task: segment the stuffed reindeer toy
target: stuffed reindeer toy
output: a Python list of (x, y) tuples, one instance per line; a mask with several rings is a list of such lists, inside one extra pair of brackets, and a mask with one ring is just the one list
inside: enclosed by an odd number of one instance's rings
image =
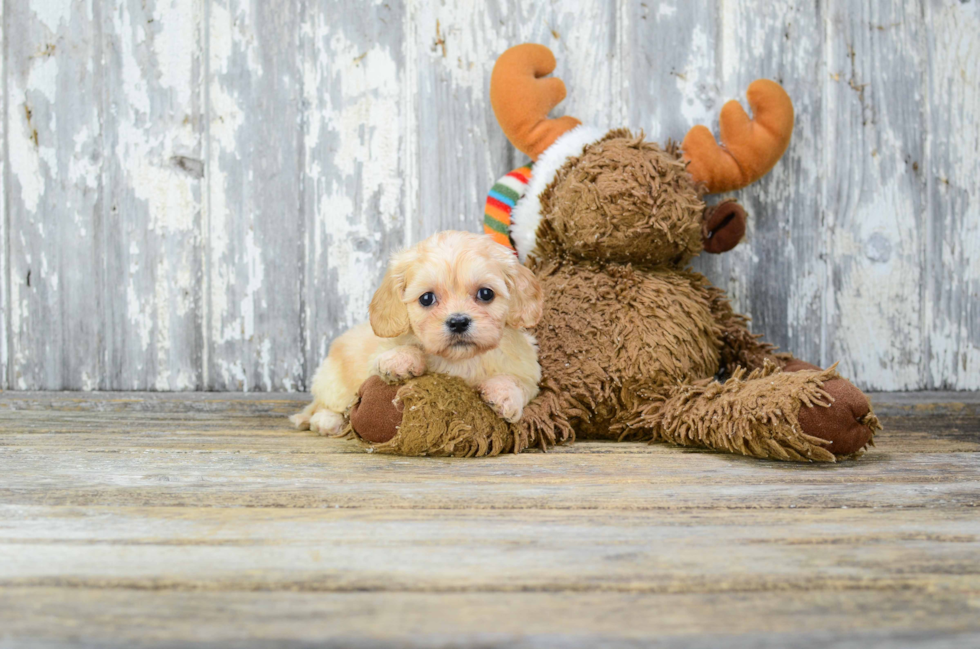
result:
[(501, 420), (460, 379), (434, 374), (391, 385), (376, 377), (365, 382), (349, 412), (348, 434), (382, 452), (409, 455), (480, 456), (547, 447), (577, 438), (656, 441), (779, 460), (830, 462), (860, 456), (880, 427), (866, 396), (832, 368), (822, 369), (779, 352), (748, 331), (747, 318), (734, 312), (725, 293), (687, 266), (700, 252), (719, 253), (732, 249), (744, 235), (746, 214), (734, 200), (707, 207), (705, 195), (745, 188), (771, 170), (788, 147), (794, 120), (792, 104), (784, 90), (773, 81), (756, 80), (747, 91), (752, 120), (735, 100), (724, 105), (720, 116), (721, 146), (705, 126), (694, 126), (679, 146), (655, 144), (625, 129), (604, 131), (584, 126), (570, 116), (548, 119), (548, 112), (566, 97), (561, 79), (545, 78), (557, 65), (550, 49), (527, 43), (507, 50), (497, 61), (491, 79), (491, 100), (498, 122), (511, 143), (535, 162), (499, 180), (487, 206), (487, 229), (499, 242), (510, 244), (539, 280), (545, 294), (543, 315), (532, 331), (538, 341), (542, 371), (541, 391), (514, 425)]

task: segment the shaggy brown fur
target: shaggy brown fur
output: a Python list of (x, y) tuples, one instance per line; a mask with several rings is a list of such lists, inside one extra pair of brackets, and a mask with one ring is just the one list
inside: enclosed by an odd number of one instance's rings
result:
[(546, 295), (544, 316), (536, 329), (543, 375), (558, 383), (564, 411), (582, 413), (569, 419), (579, 436), (622, 439), (625, 424), (647, 403), (643, 395), (659, 394), (669, 386), (714, 376), (719, 368), (722, 331), (711, 315), (711, 297), (702, 277), (691, 272), (660, 269), (641, 272), (628, 265), (601, 265), (593, 262), (537, 264), (533, 266)]
[[(545, 382), (535, 402), (536, 406), (534, 413), (526, 413), (519, 425), (511, 425), (498, 417), (476, 393), (459, 378), (442, 375), (428, 375), (392, 386), (398, 388), (392, 406), (384, 415), (399, 413), (401, 417), (396, 435), (384, 442), (373, 442), (355, 432), (351, 417), (340, 436), (358, 440), (370, 446), (374, 452), (408, 456), (436, 456), (469, 457), (495, 456), (505, 452), (518, 453), (530, 448), (544, 450), (574, 438), (569, 422), (560, 414), (560, 405), (553, 384)], [(362, 395), (358, 395), (348, 412), (356, 410), (361, 404)], [(431, 418), (432, 413), (440, 413), (440, 417)]]
[[(834, 369), (784, 373), (773, 363), (766, 361), (765, 366), (746, 375), (746, 369), (740, 366), (725, 383), (709, 380), (674, 387), (667, 392), (662, 401), (651, 401), (646, 412), (640, 414), (631, 425), (648, 427), (654, 431), (658, 439), (680, 445), (704, 447), (757, 457), (787, 460), (835, 461), (835, 456), (828, 441), (804, 433), (799, 421), (800, 408), (828, 408), (834, 398), (823, 389), (825, 383), (839, 376)], [(871, 435), (880, 427), (873, 414), (869, 413), (862, 423)]]
[[(823, 386), (834, 379), (836, 391), (859, 405), (868, 399), (831, 370), (781, 371), (793, 356), (779, 353), (748, 331), (746, 317), (734, 313), (725, 294), (685, 265), (702, 250), (704, 203), (675, 147), (664, 149), (624, 130), (615, 130), (567, 161), (541, 196), (542, 218), (528, 263), (540, 281), (546, 297), (544, 315), (535, 330), (545, 384), (542, 395), (527, 406), (522, 421), (508, 431), (503, 423), (488, 421), (489, 410), (458, 380), (432, 376), (414, 380), (399, 393), (407, 406), (400, 432), (392, 441), (374, 447), (380, 451), (414, 454), (489, 455), (532, 447), (544, 448), (578, 436), (588, 438), (656, 440), (766, 458), (789, 460), (829, 461), (858, 454), (880, 427), (870, 408), (857, 414), (856, 438), (837, 442), (843, 453), (834, 453), (833, 436), (817, 437), (804, 431), (799, 412), (806, 407), (808, 431), (830, 430), (827, 416), (834, 399)], [(723, 384), (714, 379), (720, 369), (730, 376)]]
[(702, 250), (700, 214), (705, 207), (673, 144), (665, 152), (656, 144), (644, 141), (642, 134), (635, 136), (624, 128), (609, 132), (601, 141), (589, 146), (581, 157), (569, 160), (541, 195), (544, 234), (539, 230), (537, 258), (552, 260), (566, 258), (576, 260), (609, 262), (648, 267), (668, 264), (683, 265)]

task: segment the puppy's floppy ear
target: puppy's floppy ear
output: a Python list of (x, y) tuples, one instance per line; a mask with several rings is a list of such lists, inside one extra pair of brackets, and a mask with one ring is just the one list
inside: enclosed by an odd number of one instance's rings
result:
[(510, 263), (506, 267), (506, 280), (511, 294), (510, 299), (510, 309), (507, 320), (508, 326), (515, 328), (530, 328), (536, 325), (543, 315), (543, 293), (540, 283), (532, 271), (517, 260), (516, 256), (512, 256)]
[(393, 338), (409, 332), (410, 326), (408, 311), (406, 306), (402, 300), (404, 288), (404, 272), (405, 264), (402, 258), (396, 257), (391, 263), (379, 287), (373, 297), (369, 307), (369, 320), (375, 335), (385, 338)]

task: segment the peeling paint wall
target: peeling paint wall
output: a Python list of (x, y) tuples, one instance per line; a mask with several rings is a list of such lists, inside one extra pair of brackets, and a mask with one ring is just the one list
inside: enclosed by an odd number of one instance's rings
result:
[(441, 228), (480, 230), (483, 195), (495, 178), (523, 161), (501, 135), (487, 101), (492, 60), (510, 44), (532, 40), (552, 47), (570, 94), (559, 110), (600, 126), (631, 125), (658, 140), (679, 139), (694, 122), (716, 127), (720, 106), (761, 75), (781, 81), (794, 99), (798, 121), (787, 156), (766, 179), (736, 194), (750, 212), (747, 241), (726, 256), (697, 259), (697, 267), (726, 289), (764, 337), (823, 366), (835, 362), (862, 387), (874, 389), (980, 389), (980, 2), (973, 0), (778, 2), (715, 0), (711, 2), (592, 0), (561, 2), (348, 2), (334, 0), (3, 0), (0, 189), (0, 386), (12, 389), (305, 390), (332, 337), (363, 318), (388, 254)]

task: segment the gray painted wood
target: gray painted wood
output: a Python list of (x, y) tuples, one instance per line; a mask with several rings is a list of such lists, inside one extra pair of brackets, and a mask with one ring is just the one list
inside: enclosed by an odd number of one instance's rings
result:
[(204, 145), (202, 95), (204, 5), (198, 0), (158, 0), (156, 4), (105, 0), (103, 41), (106, 114), (113, 117), (105, 121), (103, 177), (106, 285), (105, 304), (106, 386), (116, 389), (190, 390), (204, 387), (202, 375), (202, 297), (200, 287), (202, 264), (201, 212)]
[(6, 64), (8, 59), (5, 40), (6, 24), (4, 13), (5, 3), (0, 0), (0, 388), (7, 387), (8, 353), (8, 330), (9, 316), (8, 286), (9, 276), (8, 249), (9, 239), (7, 235), (6, 167), (7, 155), (6, 147), (7, 109), (8, 109), (6, 76)]
[(570, 94), (559, 111), (595, 124), (644, 129), (653, 140), (679, 139), (696, 122), (716, 127), (719, 107), (763, 75), (781, 81), (794, 99), (798, 118), (790, 150), (769, 177), (736, 194), (751, 213), (747, 240), (730, 254), (695, 262), (753, 318), (753, 330), (799, 356), (825, 365), (835, 361), (861, 386), (874, 389), (979, 389), (980, 370), (980, 2), (925, 0), (910, 4), (849, 0), (775, 5), (754, 0), (697, 3), (591, 0), (557, 3), (392, 3), (362, 6), (333, 0), (105, 0), (53, 2), (3, 2), (4, 102), (0, 240), (0, 386), (16, 389), (304, 390), (334, 335), (366, 316), (367, 302), (391, 252), (443, 228), (479, 230), (484, 192), (497, 176), (525, 161), (504, 139), (489, 107), (487, 87), (493, 58), (513, 43), (531, 40), (551, 46)]
[(924, 149), (924, 64), (919, 3), (834, 3), (827, 4), (828, 18), (834, 27), (827, 42), (828, 77), (824, 89), (827, 113), (825, 172), (834, 170), (823, 187), (828, 235), (826, 251), (832, 261), (829, 282), (833, 294), (823, 315), (828, 329), (828, 348), (823, 352), (841, 360), (841, 371), (854, 376), (889, 368), (880, 378), (883, 388), (905, 389), (918, 383), (923, 371), (922, 329), (924, 317), (921, 290), (924, 278), (922, 263), (925, 186), (920, 181)]
[(102, 5), (79, 1), (59, 3), (5, 3), (7, 89), (9, 100), (7, 135), (6, 218), (8, 225), (10, 330), (8, 334), (8, 386), (15, 388), (95, 389), (109, 387), (104, 306), (106, 300), (105, 235), (103, 216), (103, 125), (107, 120), (103, 110)]
[(925, 130), (927, 163), (922, 165), (927, 192), (924, 271), (926, 275), (924, 307), (927, 316), (924, 337), (929, 384), (938, 388), (968, 386), (976, 383), (980, 374), (980, 208), (980, 194), (977, 190), (980, 166), (980, 44), (975, 31), (980, 22), (980, 4), (947, 0), (926, 3), (924, 32), (926, 59), (926, 75), (923, 96), (928, 98)]
[(303, 213), (302, 154), (303, 84), (299, 38), (303, 3), (290, 0), (214, 0), (209, 2), (207, 95), (209, 120), (207, 262), (204, 280), (207, 302), (205, 381), (209, 388), (219, 390), (297, 390), (304, 386), (303, 295), (305, 236)]

